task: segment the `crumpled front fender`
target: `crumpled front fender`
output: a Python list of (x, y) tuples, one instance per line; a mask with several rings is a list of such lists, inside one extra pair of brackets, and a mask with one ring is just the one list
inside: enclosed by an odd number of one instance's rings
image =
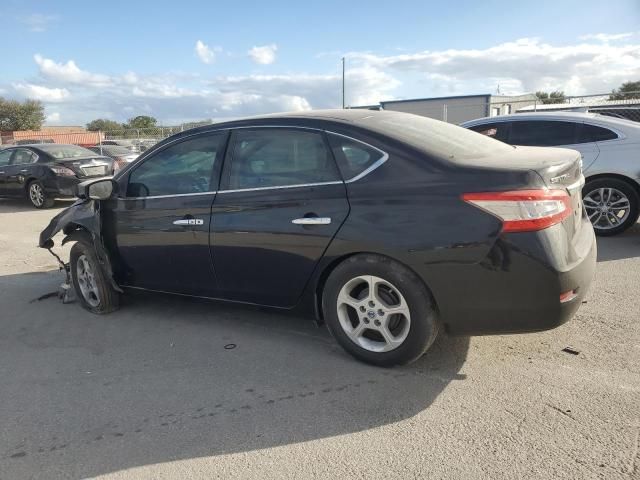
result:
[(39, 247), (48, 249), (53, 247), (54, 243), (52, 239), (58, 232), (63, 231), (66, 235), (79, 227), (86, 229), (89, 233), (96, 234), (99, 238), (100, 232), (100, 228), (99, 215), (96, 215), (96, 209), (93, 201), (85, 200), (79, 200), (53, 217), (48, 226), (40, 233), (39, 242)]
[(53, 238), (60, 230), (67, 236), (62, 240), (62, 245), (70, 241), (78, 241), (90, 236), (99, 262), (111, 284), (117, 291), (123, 292), (114, 279), (112, 263), (102, 236), (101, 206), (99, 201), (80, 199), (51, 219), (48, 226), (41, 232), (39, 240), (39, 248), (51, 249), (54, 245)]

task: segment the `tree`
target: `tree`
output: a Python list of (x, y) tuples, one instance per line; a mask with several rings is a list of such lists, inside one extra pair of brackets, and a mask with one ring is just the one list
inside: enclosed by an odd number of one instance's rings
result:
[(157, 120), (153, 117), (143, 115), (137, 116), (129, 119), (126, 126), (127, 128), (142, 129), (153, 128), (157, 126)]
[(555, 91), (548, 93), (543, 91), (539, 91), (535, 93), (535, 94), (538, 99), (544, 104), (554, 104), (565, 103), (566, 99), (565, 95), (563, 91)]
[(106, 119), (95, 119), (86, 125), (87, 130), (92, 131), (115, 131), (123, 129), (123, 125), (118, 122), (112, 120)]
[(41, 127), (45, 120), (44, 107), (40, 101), (26, 99), (24, 102), (13, 100), (6, 100), (0, 96), (0, 131), (33, 130), (40, 130)]
[(636, 81), (634, 82), (630, 81), (628, 82), (624, 82), (618, 89), (614, 89), (611, 94), (609, 98), (611, 100), (617, 100), (634, 99), (640, 98), (640, 81)]

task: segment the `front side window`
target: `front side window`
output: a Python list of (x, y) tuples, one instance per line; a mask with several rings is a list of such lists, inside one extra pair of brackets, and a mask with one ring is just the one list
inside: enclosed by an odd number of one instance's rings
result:
[(505, 142), (507, 141), (508, 128), (509, 124), (506, 122), (497, 122), (493, 123), (485, 124), (469, 127), (469, 129), (491, 138)]
[(378, 150), (363, 143), (338, 135), (329, 133), (328, 138), (335, 158), (343, 178), (345, 181), (353, 178), (359, 175), (385, 155), (382, 151)]
[(298, 185), (318, 183), (340, 180), (335, 163), (326, 146), (321, 133), (301, 130), (274, 128), (263, 128), (251, 130), (239, 130), (235, 132), (235, 138), (232, 161), (228, 177), (229, 189), (243, 189)]
[(9, 161), (13, 152), (12, 150), (4, 151), (0, 151), (0, 166), (7, 165), (9, 164)]
[(606, 128), (594, 125), (584, 124), (582, 128), (579, 136), (578, 143), (587, 143), (617, 139), (618, 135), (614, 132)]
[(11, 159), (11, 165), (20, 165), (33, 163), (38, 157), (31, 151), (27, 149), (18, 149), (13, 151), (13, 155)]
[(201, 136), (174, 144), (150, 156), (131, 173), (127, 189), (127, 197), (135, 197), (204, 193), (212, 190), (212, 179), (214, 167), (216, 160), (224, 146), (226, 134), (219, 133), (211, 135)]
[(513, 145), (530, 146), (555, 146), (575, 144), (576, 142), (577, 123), (561, 121), (544, 121), (514, 121), (511, 125), (511, 130), (509, 138), (509, 143)]

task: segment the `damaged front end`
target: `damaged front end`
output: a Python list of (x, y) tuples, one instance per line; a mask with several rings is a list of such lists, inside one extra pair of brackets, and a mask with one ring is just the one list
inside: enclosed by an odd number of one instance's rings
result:
[[(62, 241), (61, 245), (74, 241), (82, 241), (93, 246), (97, 258), (103, 271), (116, 291), (123, 292), (114, 279), (113, 266), (103, 236), (103, 222), (101, 212), (102, 200), (92, 199), (89, 195), (82, 196), (76, 202), (53, 217), (48, 226), (40, 234), (38, 247), (47, 249), (56, 259), (60, 265), (60, 269), (65, 271), (66, 277), (65, 283), (61, 286), (60, 295), (64, 303), (70, 300), (71, 281), (69, 264), (62, 261), (52, 249), (54, 245), (53, 236), (62, 231), (65, 236)], [(79, 184), (79, 191), (83, 185)]]

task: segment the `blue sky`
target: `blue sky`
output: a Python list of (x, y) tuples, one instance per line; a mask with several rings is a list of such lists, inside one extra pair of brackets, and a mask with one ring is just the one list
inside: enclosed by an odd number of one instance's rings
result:
[(519, 93), (536, 89), (562, 89), (571, 94), (598, 93), (618, 86), (622, 81), (640, 79), (640, 0), (613, 0), (606, 3), (587, 1), (414, 1), (234, 2), (109, 2), (39, 2), (4, 0), (0, 13), (4, 39), (13, 39), (0, 67), (0, 95), (12, 98), (37, 98), (44, 101), (50, 124), (84, 123), (98, 116), (122, 120), (135, 114), (152, 114), (165, 123), (285, 110), (336, 107), (340, 104), (340, 56), (347, 56), (347, 104), (372, 103), (386, 99), (492, 92), (499, 82), (504, 93)]

